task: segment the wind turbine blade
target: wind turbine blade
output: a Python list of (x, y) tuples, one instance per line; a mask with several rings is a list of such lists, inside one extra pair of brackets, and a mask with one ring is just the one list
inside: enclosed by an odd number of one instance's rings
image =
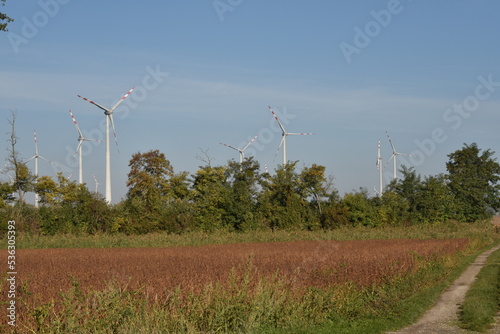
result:
[(279, 152), (281, 147), (283, 144), (285, 140), (286, 135), (284, 135), (283, 134), (282, 139), (278, 148), (273, 159), (273, 163), (275, 161), (276, 157)]
[(273, 110), (269, 105), (268, 107), (269, 109), (273, 115), (275, 119), (279, 125), (284, 135), (285, 133), (286, 135), (286, 131), (283, 126), (279, 120), (277, 116)]
[(134, 86), (112, 107), (109, 111), (111, 113), (128, 97), (135, 88), (135, 86)]
[(400, 155), (412, 157), (416, 157), (414, 155), (401, 153), (397, 152), (396, 151), (395, 155)]
[(24, 162), (25, 163), (27, 163), (32, 160), (38, 157), (38, 155), (36, 155), (32, 157)]
[(99, 142), (103, 142), (105, 141), (95, 139), (87, 138), (85, 137), (80, 138), (83, 140), (81, 141), (90, 141)]
[(394, 157), (395, 159), (396, 154), (395, 152), (394, 154), (392, 154), (390, 158), (389, 158), (387, 162), (384, 166), (384, 170), (388, 165), (389, 163)]
[(236, 150), (240, 152), (241, 151), (240, 149), (227, 144), (221, 143), (220, 144), (230, 148)]
[(255, 141), (255, 139), (259, 136), (257, 135), (241, 150), (244, 151), (249, 147), (251, 143)]
[(71, 110), (69, 110), (69, 112), (75, 126), (80, 137), (83, 137), (83, 135), (75, 118)]
[(380, 169), (380, 160), (381, 162), (380, 155), (380, 147), (381, 149), (380, 142), (380, 138), (378, 141), (378, 149), (377, 160), (376, 165), (377, 169)]
[(35, 152), (35, 157), (38, 156), (38, 150), (37, 141), (36, 128), (34, 131), (34, 136)]
[(112, 112), (109, 109), (102, 106), (93, 101), (79, 95), (76, 96), (78, 97), (92, 104), (93, 104), (99, 108), (105, 111), (106, 112)]
[(77, 147), (73, 156), (74, 157), (81, 148), (83, 144), (83, 140), (79, 140), (79, 143)]
[(45, 158), (41, 156), (38, 156), (38, 158), (40, 158), (46, 161), (55, 166), (59, 166), (58, 164)]
[(392, 150), (395, 155), (396, 151), (393, 144), (391, 139), (387, 131), (386, 130), (386, 134), (390, 143)]
[(116, 134), (115, 127), (113, 119), (113, 115), (111, 114), (110, 114), (106, 116), (110, 118), (111, 126), (112, 124), (113, 133), (117, 149), (118, 149), (118, 153), (119, 152), (118, 145), (117, 135)]
[(287, 135), (314, 135), (317, 133), (287, 133)]

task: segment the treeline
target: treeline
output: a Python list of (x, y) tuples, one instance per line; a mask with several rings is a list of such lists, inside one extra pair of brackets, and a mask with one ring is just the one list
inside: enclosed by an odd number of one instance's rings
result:
[[(277, 167), (274, 173), (261, 173), (259, 162), (247, 157), (241, 164), (233, 161), (224, 166), (211, 166), (210, 161), (191, 175), (187, 172), (175, 172), (165, 155), (157, 150), (134, 154), (130, 159), (126, 198), (116, 205), (108, 205), (101, 195), (90, 191), (87, 187), (68, 180), (60, 174), (56, 180), (46, 176), (35, 179), (24, 164), (17, 164), (15, 179), (9, 183), (0, 183), (1, 229), (5, 229), (7, 221), (15, 219), (20, 230), (44, 234), (69, 233), (121, 233), (138, 234), (162, 231), (176, 233), (199, 230), (206, 231), (242, 231), (264, 229), (301, 229), (306, 230), (333, 229), (342, 226), (392, 226), (406, 224), (432, 224), (450, 221), (471, 222), (488, 218), (500, 207), (500, 167), (490, 150), (482, 151), (474, 143), (448, 155), (447, 174), (422, 177), (412, 168), (401, 167), (402, 177), (389, 184), (381, 196), (370, 197), (367, 190), (363, 189), (340, 196), (333, 185), (333, 179), (325, 176), (325, 166), (315, 165), (298, 170), (296, 161)], [(39, 197), (40, 208), (23, 203), (23, 194), (28, 191), (35, 192)]]

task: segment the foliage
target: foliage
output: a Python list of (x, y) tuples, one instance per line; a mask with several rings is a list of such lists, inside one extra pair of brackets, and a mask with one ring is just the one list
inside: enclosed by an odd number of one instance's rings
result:
[[(205, 159), (207, 163), (191, 175), (186, 171), (175, 172), (169, 160), (158, 150), (134, 154), (130, 160), (127, 184), (128, 190), (126, 198), (116, 205), (107, 205), (98, 194), (91, 193), (85, 185), (71, 181), (59, 174), (55, 180), (47, 176), (35, 178), (17, 155), (14, 128), (15, 115), (13, 113), (9, 169), (16, 172), (11, 183), (0, 183), (0, 209), (12, 213), (12, 217), (27, 222), (21, 226), (45, 234), (68, 233), (109, 233), (142, 234), (158, 232), (183, 233), (198, 231), (208, 232), (266, 230), (322, 230), (340, 229), (348, 226), (378, 228), (424, 224), (444, 224), (454, 220), (469, 222), (489, 218), (492, 210), (500, 208), (500, 165), (491, 157), (493, 153), (488, 150), (482, 152), (473, 144), (451, 154), (447, 167), (450, 173), (421, 177), (414, 168), (401, 167), (402, 178), (390, 182), (381, 197), (372, 197), (364, 188), (340, 196), (334, 186), (332, 176), (326, 177), (326, 167), (314, 164), (299, 171), (296, 161), (280, 166), (272, 173), (261, 173), (259, 163), (252, 158), (246, 158), (240, 163), (230, 160), (226, 166), (212, 166), (210, 158)], [(40, 210), (35, 210), (23, 201), (24, 193), (33, 191), (40, 196)]]
[(208, 165), (199, 169), (193, 177), (193, 183), (192, 200), (194, 201), (197, 212), (196, 221), (196, 226), (203, 231), (214, 231), (218, 229), (233, 229), (226, 219), (226, 210), (229, 205), (229, 190), (227, 185), (226, 172), (226, 167), (212, 167)]
[(129, 164), (130, 170), (128, 177), (127, 185), (129, 188), (127, 195), (127, 199), (136, 198), (144, 205), (146, 210), (155, 210), (159, 208), (164, 201), (169, 201), (171, 198), (171, 188), (168, 179), (173, 176), (173, 168), (163, 153), (158, 150), (155, 150), (144, 153), (139, 153), (133, 154)]
[[(4, 13), (0, 12), (0, 31), (8, 31), (7, 27), (8, 23), (15, 21)], [(6, 0), (0, 0), (2, 4), (2, 6), (6, 6), (5, 5)]]
[(344, 196), (342, 203), (347, 207), (348, 211), (347, 217), (349, 221), (352, 226), (369, 226), (373, 227), (377, 225), (375, 218), (375, 209), (369, 199), (368, 192), (366, 189), (360, 189), (360, 192), (349, 193)]
[(304, 217), (305, 213), (304, 202), (300, 196), (299, 185), (299, 177), (295, 170), (297, 162), (293, 162), (285, 165), (281, 165), (276, 171), (275, 175), (267, 174), (260, 183), (263, 189), (259, 197), (259, 202), (258, 206), (264, 217), (268, 225), (272, 229), (287, 229), (304, 227)]
[(228, 168), (225, 170), (228, 190), (228, 204), (225, 217), (226, 224), (238, 231), (249, 230), (258, 228), (258, 216), (256, 212), (259, 182), (261, 178), (259, 171), (260, 165), (252, 158), (245, 158), (241, 164), (233, 161), (228, 162)]
[(491, 213), (487, 212), (489, 207), (496, 211), (500, 208), (500, 165), (493, 156), (494, 152), (487, 150), (481, 152), (476, 143), (473, 143), (469, 145), (465, 144), (463, 148), (448, 155), (450, 159), (446, 166), (448, 173), (449, 186), (457, 204), (456, 208), (457, 212), (456, 219), (463, 221), (472, 222), (490, 217)]

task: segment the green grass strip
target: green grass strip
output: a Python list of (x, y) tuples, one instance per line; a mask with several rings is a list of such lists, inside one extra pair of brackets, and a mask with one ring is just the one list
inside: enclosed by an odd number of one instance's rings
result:
[(500, 250), (497, 250), (489, 256), (486, 264), (477, 276), (475, 281), (466, 294), (465, 299), (461, 307), (459, 318), (460, 322), (460, 327), (474, 331), (483, 332), (490, 328), (493, 323), (495, 316), (499, 309), (500, 303)]
[(466, 223), (446, 223), (431, 225), (420, 225), (401, 227), (380, 228), (358, 227), (346, 227), (333, 230), (309, 231), (251, 231), (242, 233), (218, 231), (214, 233), (198, 232), (191, 232), (180, 234), (154, 233), (139, 235), (114, 234), (82, 235), (70, 235), (66, 234), (50, 236), (45, 236), (37, 234), (23, 233), (18, 234), (16, 240), (18, 249), (63, 248), (101, 248), (124, 247), (163, 247), (186, 246), (199, 246), (211, 244), (221, 244), (253, 242), (293, 241), (298, 240), (356, 240), (379, 239), (406, 239), (467, 238), (481, 240), (484, 245), (498, 242), (499, 236), (491, 223), (486, 221), (472, 224)]

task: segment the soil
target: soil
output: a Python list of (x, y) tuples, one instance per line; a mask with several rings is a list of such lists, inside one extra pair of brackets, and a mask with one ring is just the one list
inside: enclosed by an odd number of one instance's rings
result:
[[(476, 332), (462, 329), (457, 325), (458, 321), (458, 313), (460, 304), (463, 302), (465, 295), (470, 286), (474, 281), (476, 276), (484, 265), (489, 255), (496, 250), (500, 249), (500, 245), (497, 246), (485, 252), (476, 258), (474, 262), (440, 297), (435, 306), (429, 310), (414, 324), (410, 326), (394, 332), (389, 332), (386, 334), (471, 334)], [(500, 334), (500, 313), (497, 315), (494, 327), (484, 333), (491, 334)], [(500, 216), (495, 216), (492, 222), (500, 229)]]

